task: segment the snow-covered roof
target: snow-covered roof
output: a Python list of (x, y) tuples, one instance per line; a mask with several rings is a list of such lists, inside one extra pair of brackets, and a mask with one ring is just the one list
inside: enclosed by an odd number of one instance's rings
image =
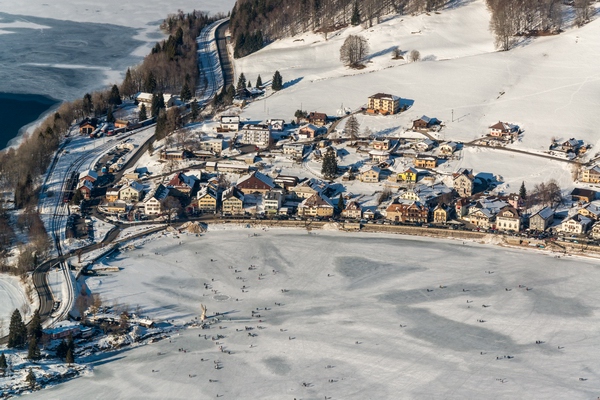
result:
[(539, 211), (531, 217), (538, 215), (543, 219), (546, 220), (552, 216), (553, 214), (554, 216), (554, 211), (549, 207), (545, 207), (545, 208)]
[(268, 176), (257, 171), (256, 171), (242, 177), (238, 180), (237, 185), (239, 185), (246, 181), (254, 176), (255, 177), (267, 185), (271, 187), (275, 187), (276, 185), (273, 180), (273, 179)]
[(98, 175), (96, 171), (92, 170), (87, 170), (85, 171), (80, 173), (79, 176), (79, 180), (89, 177), (93, 179), (94, 181), (98, 179)]
[(122, 187), (119, 191), (129, 187), (134, 190), (138, 192), (142, 192), (143, 190), (144, 189), (142, 184), (136, 181), (130, 181), (126, 186)]
[(396, 101), (400, 100), (400, 97), (394, 95), (383, 93), (378, 93), (369, 97), (372, 98), (383, 100), (387, 100)]

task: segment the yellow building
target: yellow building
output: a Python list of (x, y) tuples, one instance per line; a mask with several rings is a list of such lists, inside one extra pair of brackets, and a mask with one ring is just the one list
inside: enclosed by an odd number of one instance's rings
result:
[(418, 172), (417, 170), (411, 167), (405, 171), (398, 174), (398, 181), (415, 183), (417, 182)]
[(382, 93), (378, 93), (373, 95), (368, 98), (368, 104), (367, 111), (372, 113), (389, 114), (397, 114), (400, 110), (400, 97), (389, 94)]

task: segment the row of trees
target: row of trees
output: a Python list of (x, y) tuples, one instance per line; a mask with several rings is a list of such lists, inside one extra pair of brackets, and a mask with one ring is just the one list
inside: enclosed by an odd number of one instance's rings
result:
[[(490, 29), (495, 36), (496, 46), (502, 50), (507, 51), (512, 47), (516, 36), (538, 33), (557, 33), (561, 31), (564, 22), (563, 11), (564, 0), (487, 0), (487, 5), (491, 13)], [(595, 0), (572, 0), (575, 17), (575, 23), (580, 26), (588, 22), (592, 14), (592, 4)]]
[(442, 8), (447, 0), (305, 0), (301, 1), (293, 0), (238, 0), (232, 12), (230, 24), (235, 44), (235, 58), (243, 57), (260, 49), (266, 43), (287, 36), (293, 36), (299, 33), (310, 31), (320, 31), (325, 33), (340, 28), (349, 24), (356, 25), (363, 24), (368, 27), (378, 24), (382, 16), (392, 13), (413, 13), (434, 11)]

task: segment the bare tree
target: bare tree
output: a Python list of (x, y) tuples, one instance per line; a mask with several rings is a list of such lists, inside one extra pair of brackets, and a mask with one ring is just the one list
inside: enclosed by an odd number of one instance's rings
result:
[(367, 41), (364, 37), (357, 35), (350, 35), (344, 42), (344, 43), (340, 49), (340, 59), (346, 66), (350, 66), (352, 68), (360, 68), (364, 65), (362, 63), (368, 54), (369, 48)]
[(419, 61), (421, 57), (420, 54), (421, 53), (417, 50), (413, 50), (410, 52), (409, 59), (412, 63), (413, 62)]

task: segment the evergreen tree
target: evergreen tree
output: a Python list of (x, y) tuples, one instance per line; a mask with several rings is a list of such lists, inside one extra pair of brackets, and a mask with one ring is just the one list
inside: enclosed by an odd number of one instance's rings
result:
[(90, 93), (86, 93), (83, 98), (83, 102), (82, 106), (84, 114), (86, 115), (90, 115), (93, 111), (93, 107), (92, 98)]
[(260, 75), (258, 75), (258, 77), (256, 81), (256, 87), (260, 89), (263, 85), (262, 80)]
[(272, 88), (274, 91), (278, 91), (282, 89), (283, 87), (283, 80), (281, 74), (280, 75), (279, 71), (276, 71), (273, 77), (272, 84)]
[(525, 186), (524, 181), (523, 181), (519, 191), (519, 194), (520, 198), (524, 200), (527, 199), (527, 191)]
[(34, 337), (39, 340), (42, 336), (43, 333), (41, 324), (41, 320), (38, 309), (36, 310), (29, 325), (28, 331), (30, 339)]
[(193, 121), (194, 121), (198, 118), (200, 110), (200, 108), (198, 102), (194, 99), (191, 104), (191, 117)]
[(186, 81), (183, 86), (180, 95), (182, 101), (187, 102), (192, 98), (192, 94), (187, 81)]
[(223, 98), (223, 103), (226, 105), (231, 105), (233, 102), (234, 96), (235, 98), (236, 91), (235, 87), (232, 85), (230, 85), (227, 89), (227, 90), (224, 97)]
[(246, 88), (246, 79), (244, 73), (242, 72), (239, 77), (236, 89), (239, 92)]
[(29, 385), (32, 388), (36, 386), (37, 382), (36, 378), (31, 368), (30, 368), (28, 373), (26, 377), (26, 381)]
[(248, 81), (247, 87), (249, 88), (253, 88), (252, 87), (251, 81)]
[(144, 84), (144, 91), (148, 93), (152, 93), (156, 90), (157, 86), (156, 78), (152, 72), (150, 72), (146, 77)]
[(41, 353), (39, 348), (38, 341), (36, 337), (31, 337), (29, 341), (28, 358), (28, 359), (33, 360), (37, 360), (41, 359)]
[(8, 345), (9, 348), (16, 348), (24, 346), (26, 342), (27, 336), (27, 331), (20, 312), (17, 308), (12, 314), (9, 328)]
[(337, 164), (337, 160), (335, 152), (330, 146), (323, 157), (321, 173), (325, 179), (333, 180), (337, 175), (337, 170), (338, 168)]
[(110, 108), (109, 106), (106, 121), (109, 123), (114, 123), (116, 120), (113, 114), (113, 110), (111, 106)]
[(126, 97), (130, 97), (135, 94), (135, 86), (131, 72), (131, 71), (128, 67), (125, 78), (121, 86), (121, 91), (122, 95)]
[(71, 200), (71, 204), (75, 205), (79, 205), (83, 199), (84, 199), (80, 189), (77, 189), (74, 194)]
[(108, 101), (109, 104), (114, 106), (122, 104), (122, 102), (118, 87), (116, 84), (112, 86)]
[(8, 366), (6, 358), (4, 353), (0, 353), (0, 369), (5, 370), (9, 367)]
[(296, 123), (299, 124), (301, 119), (303, 119), (307, 117), (307, 112), (303, 110), (297, 109), (294, 115), (294, 116), (296, 119)]
[(338, 212), (341, 212), (344, 208), (344, 200), (342, 195), (340, 192), (340, 194), (337, 205)]
[(56, 349), (56, 357), (60, 359), (65, 359), (67, 352), (69, 348), (67, 344), (64, 339), (59, 343), (59, 344)]
[(160, 110), (165, 108), (164, 98), (162, 93), (155, 93), (154, 95), (153, 93), (151, 108), (151, 113), (152, 117), (157, 117), (158, 115)]
[(67, 364), (73, 364), (74, 362), (73, 350), (70, 347), (67, 351), (66, 355), (65, 360)]
[(357, 138), (360, 130), (360, 125), (355, 115), (351, 115), (348, 119), (345, 126), (345, 132), (351, 137), (349, 138), (355, 139)]
[(142, 104), (140, 108), (140, 110), (138, 116), (139, 121), (143, 121), (148, 119), (147, 114), (147, 110), (145, 104)]
[(356, 26), (360, 24), (360, 13), (358, 3), (358, 1), (355, 1), (353, 6), (353, 10), (351, 18), (351, 25)]
[(158, 115), (156, 121), (156, 126), (155, 130), (156, 140), (160, 140), (166, 137), (167, 133), (167, 118), (165, 110), (161, 110)]

